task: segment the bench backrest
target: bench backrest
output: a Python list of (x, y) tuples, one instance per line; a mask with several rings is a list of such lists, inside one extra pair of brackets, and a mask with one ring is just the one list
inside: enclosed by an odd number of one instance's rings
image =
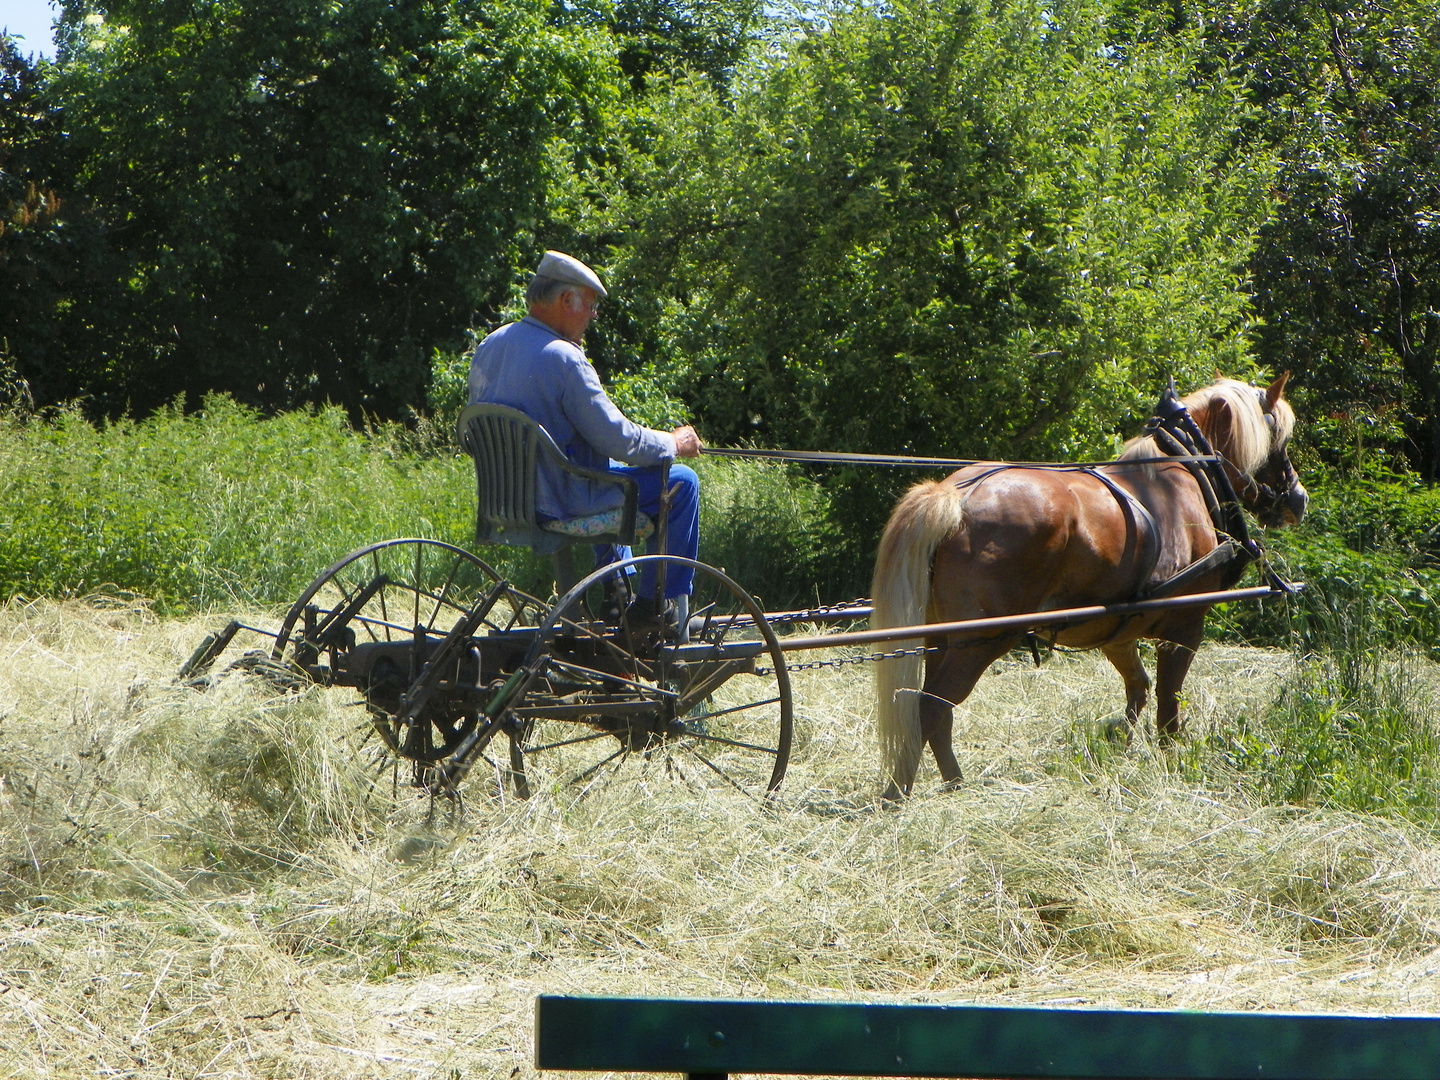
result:
[(1440, 1018), (1014, 1007), (541, 996), (536, 1001), (535, 1055), (537, 1069), (683, 1073), (693, 1076), (741, 1073), (1112, 1080), (1440, 1080)]

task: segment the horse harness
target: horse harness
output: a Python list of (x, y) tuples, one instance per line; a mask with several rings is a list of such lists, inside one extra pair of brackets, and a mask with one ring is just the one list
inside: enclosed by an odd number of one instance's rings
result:
[[(1154, 440), (1165, 457), (1145, 462), (1176, 460), (1194, 477), (1210, 515), (1218, 546), (1163, 581), (1141, 587), (1130, 600), (1160, 599), (1181, 593), (1191, 582), (1225, 566), (1221, 589), (1235, 586), (1252, 561), (1259, 563), (1267, 583), (1288, 593), (1293, 590), (1269, 565), (1262, 545), (1250, 535), (1244, 512), (1221, 455), (1216, 453), (1179, 398), (1172, 379), (1143, 432)], [(1150, 511), (1130, 492), (1094, 465), (1037, 466), (1000, 463), (955, 483), (957, 490), (972, 489), (995, 474), (1015, 468), (1043, 468), (1082, 473), (1097, 480), (1111, 492), (1138, 532), (1155, 538), (1144, 577), (1148, 577), (1159, 559), (1159, 527)], [(1247, 492), (1274, 503), (1285, 496), (1247, 474)], [(1025, 635), (1037, 665), (1040, 659), (1037, 642), (1044, 630)], [(1122, 618), (1107, 642), (1115, 640), (1137, 616)], [(1265, 418), (1273, 425), (1273, 418), (1267, 413)]]

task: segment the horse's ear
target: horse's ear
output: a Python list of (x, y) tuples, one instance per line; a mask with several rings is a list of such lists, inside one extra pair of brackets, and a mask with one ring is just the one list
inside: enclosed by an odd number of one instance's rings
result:
[(1277, 378), (1266, 390), (1264, 411), (1268, 413), (1272, 412), (1277, 402), (1282, 398), (1284, 389), (1292, 373), (1286, 371)]

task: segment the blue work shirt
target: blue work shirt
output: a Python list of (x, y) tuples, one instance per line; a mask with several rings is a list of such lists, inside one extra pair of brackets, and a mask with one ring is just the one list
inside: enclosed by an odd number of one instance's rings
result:
[[(538, 422), (572, 462), (592, 469), (607, 469), (613, 461), (634, 466), (658, 465), (675, 459), (675, 444), (672, 434), (647, 429), (628, 420), (609, 398), (581, 348), (528, 314), (524, 319), (501, 327), (482, 340), (474, 353), (469, 378), (469, 402), (499, 404), (518, 409)], [(545, 518), (566, 518), (590, 515), (618, 506), (624, 500), (620, 488), (570, 476), (549, 465), (542, 455), (537, 483), (536, 509)]]

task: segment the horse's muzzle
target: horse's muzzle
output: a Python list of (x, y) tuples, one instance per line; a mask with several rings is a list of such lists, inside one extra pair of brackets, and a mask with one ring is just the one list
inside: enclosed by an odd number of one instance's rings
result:
[(1268, 527), (1279, 527), (1297, 525), (1303, 520), (1308, 506), (1308, 494), (1302, 484), (1297, 481), (1288, 491), (1285, 497), (1277, 503), (1274, 521), (1261, 522)]

